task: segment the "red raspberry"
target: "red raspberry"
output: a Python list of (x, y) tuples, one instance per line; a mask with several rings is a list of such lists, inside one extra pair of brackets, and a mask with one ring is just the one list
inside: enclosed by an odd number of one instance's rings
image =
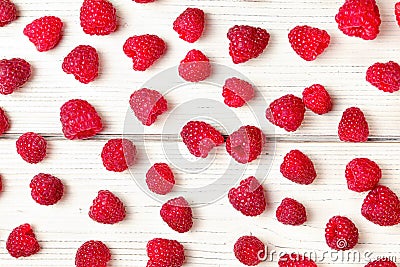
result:
[(302, 255), (292, 253), (294, 254), (286, 254), (280, 257), (278, 264), (279, 267), (317, 267), (317, 264), (312, 260)]
[(269, 106), (266, 111), (266, 118), (273, 124), (279, 127), (284, 129), (289, 132), (293, 132), (297, 130), (301, 125), (303, 121), (304, 117), (305, 110), (305, 106), (301, 98), (288, 94), (277, 99), (272, 102)]
[(25, 161), (29, 163), (34, 164), (38, 163), (43, 160), (46, 156), (47, 143), (45, 139), (41, 135), (31, 132), (27, 132), (19, 137), (16, 143), (17, 152), (21, 157)]
[(226, 149), (229, 155), (230, 155), (238, 162), (243, 164), (251, 162), (256, 159), (261, 153), (265, 143), (265, 136), (262, 131), (258, 128), (254, 126), (242, 126), (236, 131), (229, 135), (226, 141)]
[(53, 16), (45, 16), (34, 20), (24, 28), (23, 32), (36, 47), (39, 52), (44, 52), (53, 49), (59, 42), (61, 38), (62, 33), (63, 23), (60, 18)]
[(114, 224), (122, 221), (126, 216), (125, 206), (121, 200), (111, 192), (107, 190), (99, 190), (97, 197), (93, 201), (93, 203), (89, 211), (89, 217), (95, 221), (104, 224)]
[(165, 53), (166, 49), (166, 44), (159, 36), (147, 34), (145, 35), (134, 36), (127, 39), (123, 46), (123, 51), (128, 57), (132, 59), (133, 63), (133, 69), (137, 71), (144, 71), (147, 69)]
[(350, 142), (365, 142), (368, 140), (369, 132), (369, 127), (367, 122), (363, 113), (358, 107), (352, 107), (345, 110), (339, 123), (338, 130), (338, 136), (341, 141)]
[(28, 257), (39, 252), (40, 246), (29, 224), (24, 224), (19, 226), (12, 230), (12, 231), (8, 237), (6, 244), (6, 248), (11, 256), (15, 258), (24, 257)]
[(381, 259), (377, 260), (368, 263), (365, 267), (397, 267), (397, 265), (392, 261), (386, 258)]
[(399, 26), (400, 26), (400, 2), (399, 2), (395, 4), (395, 12), (396, 20)]
[(101, 131), (103, 127), (101, 119), (97, 113), (94, 107), (85, 100), (78, 99), (70, 100), (62, 105), (60, 113), (60, 120), (62, 124), (62, 130), (66, 138), (71, 140), (78, 139), (84, 139), (89, 138), (95, 135)]
[(355, 158), (349, 162), (346, 166), (345, 175), (347, 182), (348, 188), (356, 192), (363, 192), (371, 190), (377, 185), (382, 176), (381, 168), (373, 161), (366, 158)]
[(9, 122), (9, 120), (4, 110), (0, 107), (0, 136), (4, 134), (9, 128), (10, 127)]
[(149, 259), (148, 264), (147, 262), (147, 267), (181, 267), (185, 261), (185, 257), (184, 248), (178, 241), (159, 238), (151, 239), (147, 244), (146, 248)]
[(304, 205), (293, 199), (289, 198), (284, 198), (286, 199), (283, 199), (280, 205), (277, 209), (276, 212), (276, 216), (277, 220), (283, 224), (288, 225), (292, 225), (294, 226), (301, 225), (307, 221), (307, 217), (306, 210), (304, 206)]
[(18, 58), (13, 58), (9, 60), (7, 59), (0, 60), (0, 94), (7, 95), (13, 93), (17, 89), (25, 84), (31, 75), (31, 65), (26, 61), (22, 59)]
[(336, 22), (338, 23), (338, 27), (345, 35), (358, 37), (367, 40), (372, 40), (376, 38), (379, 33), (379, 29), (381, 22), (378, 6), (376, 4), (375, 0), (346, 0), (344, 4), (340, 8), (335, 18)]
[(369, 192), (364, 200), (362, 205), (361, 214), (368, 220), (375, 224), (383, 226), (392, 226), (400, 223), (400, 201), (395, 193), (386, 186), (378, 185), (376, 188)]
[(83, 30), (86, 34), (93, 35), (108, 35), (113, 32), (117, 30), (117, 21), (116, 10), (110, 2), (106, 0), (84, 0), (82, 7), (80, 9), (80, 24)]
[(313, 112), (320, 115), (327, 113), (332, 110), (332, 105), (331, 98), (325, 87), (319, 84), (315, 84), (311, 86), (306, 88), (305, 88), (302, 94), (303, 96), (303, 101), (306, 107), (312, 111)]
[(133, 0), (137, 3), (150, 3), (156, 1), (154, 0)]
[(329, 221), (326, 226), (325, 231), (325, 237), (327, 245), (331, 248), (335, 250), (343, 251), (352, 249), (357, 245), (359, 236), (358, 229), (352, 221), (346, 217), (340, 216), (333, 216)]
[(158, 116), (162, 114), (167, 111), (168, 107), (166, 99), (161, 95), (158, 91), (145, 88), (135, 91), (130, 97), (130, 106), (138, 120), (142, 122), (143, 125), (149, 126), (155, 122)]
[(254, 266), (259, 264), (265, 256), (265, 246), (263, 242), (256, 237), (252, 236), (242, 236), (235, 242), (234, 247), (234, 253), (237, 259), (243, 264), (249, 266)]
[(290, 31), (288, 35), (289, 42), (294, 51), (302, 58), (307, 61), (312, 61), (316, 59), (329, 45), (330, 41), (330, 37), (328, 33), (324, 30), (323, 30), (305, 25), (303, 26), (297, 26)]
[(244, 80), (239, 79), (235, 77), (233, 77), (226, 80), (223, 87), (223, 91), (222, 95), (224, 98), (224, 102), (227, 106), (236, 108), (238, 107), (242, 107), (245, 103), (249, 101), (254, 97), (255, 91), (252, 85), (248, 82)]
[(91, 241), (87, 241), (79, 247), (76, 253), (75, 259), (75, 263), (76, 267), (106, 267), (111, 258), (110, 250), (103, 242), (99, 241), (89, 240)]
[(88, 45), (80, 45), (75, 48), (64, 58), (62, 66), (63, 71), (68, 74), (73, 74), (76, 80), (80, 81), (82, 83), (86, 84), (93, 81), (97, 78), (98, 74), (99, 62), (99, 58), (96, 49)]
[(16, 19), (17, 17), (17, 11), (15, 5), (9, 0), (0, 0), (0, 27), (2, 27), (10, 23)]
[(233, 188), (229, 190), (228, 197), (230, 202), (235, 209), (239, 211), (246, 216), (257, 216), (261, 214), (265, 211), (266, 207), (266, 199), (264, 189), (262, 185), (258, 181), (255, 177), (251, 176), (246, 179), (242, 180), (237, 188)]
[(146, 183), (150, 191), (151, 191), (157, 194), (164, 195), (168, 194), (172, 189), (175, 184), (175, 182), (174, 175), (169, 166), (165, 163), (156, 163), (147, 171), (146, 176)]
[(57, 203), (62, 197), (64, 192), (64, 188), (63, 184), (61, 180), (49, 174), (40, 173), (34, 177), (30, 182), (31, 194), (32, 198), (40, 205), (53, 205)]
[(135, 145), (131, 141), (127, 139), (110, 139), (104, 146), (102, 150), (101, 156), (103, 164), (106, 169), (110, 171), (118, 172), (122, 172), (129, 168), (130, 166), (134, 164), (137, 152)]
[(269, 41), (270, 35), (265, 29), (250, 26), (242, 25), (240, 26), (236, 25), (229, 29), (227, 36), (230, 42), (229, 47), (229, 53), (232, 59), (235, 64), (243, 63), (251, 59), (256, 58), (262, 53), (267, 46)]
[(206, 158), (211, 150), (215, 147), (220, 145), (224, 143), (224, 138), (221, 133), (209, 124), (201, 121), (190, 121), (181, 129), (180, 135), (183, 141), (192, 155), (199, 157)]
[(374, 86), (383, 91), (386, 92), (392, 93), (396, 91), (400, 90), (400, 66), (396, 62), (390, 61), (386, 63), (376, 63), (369, 67), (366, 73), (366, 80)]
[(202, 81), (209, 77), (211, 73), (211, 64), (209, 63), (209, 59), (200, 51), (194, 49), (189, 51), (185, 57), (180, 63), (178, 70), (179, 75), (185, 80), (191, 82), (197, 82)]
[(182, 233), (188, 232), (191, 228), (193, 224), (192, 217), (192, 210), (187, 201), (183, 197), (179, 197), (170, 200), (163, 204), (160, 211), (160, 215), (164, 222), (166, 222), (170, 228), (177, 232)]
[(204, 14), (203, 10), (196, 8), (188, 8), (177, 17), (173, 24), (173, 29), (179, 34), (179, 38), (188, 42), (193, 43), (198, 40), (201, 36), (203, 32), (204, 28)]
[(298, 150), (292, 150), (286, 154), (282, 163), (280, 166), (280, 171), (284, 177), (296, 183), (306, 185), (312, 184), (317, 176), (313, 163), (305, 154)]

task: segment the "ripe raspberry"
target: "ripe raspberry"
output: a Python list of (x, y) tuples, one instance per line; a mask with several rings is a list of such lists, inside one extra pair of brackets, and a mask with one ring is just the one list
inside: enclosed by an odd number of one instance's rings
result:
[(236, 25), (228, 30), (227, 37), (230, 41), (229, 48), (229, 53), (232, 58), (234, 64), (243, 63), (251, 59), (256, 58), (262, 53), (267, 46), (269, 41), (270, 36), (268, 32), (264, 29), (250, 26), (242, 25), (240, 26)]
[(284, 129), (289, 132), (293, 132), (297, 130), (301, 125), (303, 121), (304, 117), (305, 110), (305, 106), (301, 98), (288, 94), (277, 99), (272, 102), (269, 106), (266, 111), (266, 118), (273, 124), (279, 127)]
[(266, 208), (266, 199), (264, 189), (262, 185), (258, 181), (255, 177), (251, 176), (252, 177), (242, 180), (237, 188), (233, 188), (229, 190), (228, 197), (230, 202), (235, 209), (239, 211), (246, 216), (257, 216), (263, 213)]
[(63, 23), (60, 18), (53, 16), (45, 16), (34, 20), (24, 28), (23, 32), (36, 47), (39, 52), (44, 52), (53, 49), (59, 42), (61, 38), (62, 33)]
[(395, 12), (396, 20), (399, 26), (400, 26), (400, 2), (399, 2), (395, 4)]
[(106, 169), (110, 171), (118, 172), (122, 172), (129, 168), (130, 166), (134, 164), (137, 152), (135, 145), (131, 141), (127, 139), (110, 139), (104, 146), (102, 150), (101, 156), (103, 164)]
[(182, 129), (180, 134), (183, 141), (191, 154), (198, 157), (206, 158), (211, 150), (215, 147), (220, 145), (224, 143), (224, 138), (221, 133), (209, 124), (201, 121), (189, 121)]
[(197, 82), (202, 81), (209, 77), (211, 73), (211, 64), (209, 63), (209, 59), (200, 51), (194, 49), (189, 51), (185, 57), (180, 63), (178, 70), (179, 75), (185, 80), (191, 82)]
[(169, 200), (164, 205), (163, 203), (160, 213), (162, 220), (167, 223), (170, 228), (177, 232), (182, 233), (188, 232), (191, 228), (193, 224), (192, 217), (192, 210), (187, 201), (183, 197), (180, 197)]
[(184, 248), (178, 241), (159, 238), (151, 239), (147, 244), (146, 248), (149, 259), (148, 264), (147, 262), (147, 267), (181, 267), (185, 261), (185, 257)]
[(124, 44), (123, 49), (124, 53), (133, 60), (133, 69), (137, 71), (144, 71), (147, 69), (165, 53), (166, 49), (166, 44), (159, 36), (146, 34), (147, 35), (143, 35), (135, 36), (128, 38)]
[(357, 245), (359, 236), (358, 229), (352, 221), (346, 217), (340, 216), (333, 216), (329, 221), (326, 226), (325, 231), (325, 237), (327, 245), (331, 248), (337, 250), (342, 251), (349, 250), (353, 248)]
[(226, 141), (226, 149), (229, 155), (230, 155), (238, 162), (243, 164), (251, 162), (256, 159), (261, 153), (265, 143), (265, 136), (262, 131), (258, 128), (254, 126), (247, 126), (249, 125), (241, 127), (236, 131), (229, 135)]
[(313, 112), (320, 115), (327, 113), (332, 110), (332, 105), (331, 98), (329, 94), (326, 90), (325, 87), (319, 84), (315, 84), (311, 86), (306, 88), (305, 88), (302, 94), (303, 96), (303, 101), (306, 107), (312, 111)]
[(348, 188), (356, 192), (363, 192), (371, 190), (377, 185), (382, 176), (381, 168), (373, 161), (366, 158), (355, 158), (349, 162), (346, 166), (345, 175), (347, 182)]
[(34, 177), (30, 182), (31, 194), (32, 198), (40, 205), (53, 205), (57, 203), (62, 197), (64, 192), (64, 188), (63, 184), (61, 180), (49, 174), (40, 173)]
[(78, 249), (76, 253), (75, 259), (75, 263), (76, 267), (106, 267), (111, 258), (111, 255), (109, 249), (103, 242), (99, 241), (90, 240), (82, 244)]
[(252, 236), (242, 236), (235, 242), (234, 247), (234, 253), (236, 257), (239, 261), (245, 265), (250, 266), (254, 266), (259, 264), (265, 256), (265, 246), (261, 240), (256, 237)]
[(346, 0), (344, 4), (340, 8), (335, 18), (336, 22), (338, 23), (338, 27), (345, 35), (358, 37), (367, 40), (372, 40), (376, 38), (379, 33), (379, 29), (381, 22), (378, 6), (376, 4), (375, 0)]
[(29, 224), (24, 224), (19, 226), (12, 230), (12, 231), (8, 237), (6, 244), (6, 248), (11, 256), (15, 258), (24, 257), (28, 257), (39, 252), (40, 246)]
[(175, 184), (175, 182), (174, 175), (169, 166), (165, 163), (156, 163), (147, 171), (146, 176), (146, 183), (150, 191), (151, 191), (157, 194), (164, 195), (168, 194), (172, 189)]
[(317, 176), (313, 163), (305, 154), (298, 150), (292, 150), (286, 154), (282, 163), (280, 166), (280, 171), (284, 177), (296, 183), (305, 185), (309, 185), (314, 181)]
[(341, 141), (350, 142), (365, 142), (368, 140), (369, 132), (369, 127), (367, 122), (363, 113), (358, 107), (352, 107), (345, 110), (339, 123), (338, 130), (338, 136)]
[(13, 58), (9, 60), (7, 59), (0, 60), (0, 94), (7, 95), (13, 93), (17, 89), (22, 86), (27, 82), (31, 75), (31, 65), (26, 61), (22, 59), (18, 58)]
[(10, 127), (9, 120), (4, 110), (0, 107), (0, 136), (6, 132), (9, 128)]
[(368, 220), (375, 224), (383, 226), (392, 226), (400, 223), (400, 201), (395, 193), (386, 186), (378, 185), (377, 187), (368, 193), (362, 204), (361, 214)]
[(10, 23), (16, 19), (17, 17), (17, 11), (15, 5), (9, 0), (0, 0), (0, 27), (2, 27)]
[(324, 30), (323, 30), (305, 25), (303, 26), (297, 26), (290, 31), (288, 35), (288, 38), (292, 48), (300, 57), (307, 61), (312, 61), (316, 59), (329, 45), (330, 41), (330, 37), (328, 33)]
[(223, 89), (222, 95), (224, 98), (224, 102), (227, 106), (236, 108), (238, 107), (242, 107), (245, 103), (249, 101), (254, 97), (255, 91), (252, 85), (248, 82), (244, 80), (239, 79), (235, 77), (233, 77), (226, 80)]
[(133, 0), (137, 3), (150, 3), (156, 1), (154, 0)]
[(3, 189), (3, 186), (2, 177), (0, 174), (0, 193)]
[(302, 255), (292, 253), (294, 254), (286, 254), (280, 257), (278, 264), (279, 267), (317, 267), (317, 264), (312, 260)]
[(34, 164), (38, 163), (43, 160), (46, 156), (47, 143), (45, 139), (41, 135), (31, 132), (27, 132), (19, 137), (16, 143), (17, 152), (21, 157), (25, 161), (29, 163)]
[(130, 97), (130, 106), (138, 120), (144, 125), (149, 126), (155, 122), (158, 116), (162, 114), (167, 111), (168, 107), (166, 99), (161, 95), (158, 91), (145, 88), (135, 91)]
[(95, 135), (101, 131), (103, 127), (101, 119), (97, 113), (94, 107), (85, 100), (78, 99), (74, 99), (68, 101), (62, 105), (60, 113), (60, 120), (62, 124), (62, 130), (66, 138), (71, 140), (78, 139), (84, 139), (89, 138)]
[(201, 36), (203, 32), (204, 28), (204, 14), (203, 10), (196, 8), (188, 8), (177, 17), (173, 24), (173, 29), (179, 34), (179, 38), (188, 42), (193, 43), (198, 40)]
[(366, 80), (374, 86), (383, 91), (386, 92), (392, 93), (396, 91), (400, 90), (400, 66), (396, 62), (390, 61), (386, 63), (376, 63), (369, 67), (366, 73)]
[(76, 80), (80, 81), (82, 83), (86, 84), (93, 81), (97, 78), (98, 74), (99, 62), (99, 58), (96, 49), (88, 45), (80, 45), (75, 48), (64, 58), (62, 66), (63, 71), (68, 74), (73, 74)]
[(294, 226), (301, 225), (307, 221), (307, 217), (306, 210), (304, 206), (304, 205), (293, 199), (289, 198), (284, 198), (286, 199), (283, 199), (280, 205), (277, 209), (276, 212), (276, 216), (277, 220), (283, 224), (288, 225), (292, 225)]
[(95, 221), (104, 224), (114, 224), (124, 220), (126, 214), (125, 207), (122, 201), (116, 196), (108, 190), (99, 190), (97, 197), (93, 201), (93, 203), (89, 211), (89, 217)]
[(392, 261), (386, 258), (381, 259), (377, 260), (368, 263), (365, 267), (397, 267), (397, 265)]
[(113, 32), (117, 30), (117, 21), (116, 10), (111, 3), (106, 0), (84, 0), (82, 7), (80, 9), (80, 24), (83, 30), (86, 34), (93, 35), (108, 35)]

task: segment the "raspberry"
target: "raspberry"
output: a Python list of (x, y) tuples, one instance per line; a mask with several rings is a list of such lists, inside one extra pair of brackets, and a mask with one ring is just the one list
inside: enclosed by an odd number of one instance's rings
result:
[(34, 164), (38, 163), (43, 160), (46, 156), (47, 143), (45, 139), (41, 135), (31, 132), (27, 132), (19, 137), (16, 143), (17, 152), (21, 157), (25, 161), (29, 163)]
[(192, 210), (187, 201), (183, 197), (180, 197), (169, 200), (164, 205), (163, 203), (160, 213), (162, 220), (167, 223), (170, 228), (180, 233), (184, 233), (189, 231), (193, 225), (192, 216)]
[(224, 85), (222, 95), (224, 98), (224, 102), (227, 106), (236, 108), (241, 107), (247, 102), (251, 100), (254, 96), (254, 88), (249, 82), (233, 77), (226, 80)]
[(63, 184), (61, 180), (49, 174), (40, 173), (34, 177), (30, 182), (31, 194), (32, 198), (40, 205), (53, 205), (57, 203), (62, 197), (64, 192), (64, 188)]
[(19, 226), (12, 230), (12, 231), (8, 237), (6, 244), (6, 248), (11, 256), (15, 258), (24, 257), (28, 257), (39, 252), (40, 246), (30, 225), (28, 224), (24, 224)]
[(201, 121), (189, 121), (182, 129), (180, 133), (183, 141), (192, 155), (199, 157), (206, 158), (211, 150), (215, 147), (220, 145), (224, 143), (224, 138), (221, 133), (209, 124)]
[(313, 163), (305, 154), (298, 150), (292, 150), (286, 154), (282, 163), (280, 166), (280, 171), (284, 177), (295, 183), (306, 185), (312, 184), (317, 176)]
[(194, 49), (189, 51), (185, 57), (180, 63), (178, 70), (179, 75), (185, 80), (191, 82), (197, 82), (202, 81), (209, 77), (211, 73), (211, 64), (209, 63), (209, 59), (200, 51)]
[(230, 202), (235, 209), (239, 211), (246, 216), (257, 216), (263, 213), (266, 208), (266, 199), (264, 189), (262, 185), (258, 181), (255, 177), (251, 176), (252, 177), (242, 180), (237, 188), (233, 188), (229, 190), (228, 197)]
[(0, 193), (3, 189), (3, 184), (1, 174), (0, 177)]
[(254, 126), (247, 126), (249, 125), (241, 127), (236, 131), (229, 135), (226, 141), (226, 149), (229, 155), (230, 155), (238, 162), (243, 164), (251, 162), (256, 159), (261, 153), (265, 143), (265, 136), (262, 131), (258, 128)]
[(131, 141), (127, 139), (110, 139), (104, 146), (102, 150), (101, 156), (103, 164), (106, 169), (110, 171), (118, 172), (122, 172), (129, 168), (130, 166), (134, 164), (137, 152), (135, 145)]
[(13, 93), (17, 89), (22, 86), (27, 82), (31, 75), (31, 65), (26, 61), (22, 59), (18, 58), (13, 58), (9, 60), (7, 59), (0, 60), (0, 94), (7, 95)]
[(132, 59), (133, 63), (133, 69), (137, 71), (144, 71), (147, 69), (165, 53), (166, 49), (166, 44), (161, 38), (156, 35), (145, 34), (145, 35), (134, 36), (127, 39), (123, 46), (123, 51), (128, 57)]
[(34, 20), (24, 28), (23, 32), (36, 47), (39, 52), (44, 52), (53, 49), (59, 42), (61, 38), (62, 33), (63, 23), (60, 18), (53, 16), (45, 16)]
[(303, 96), (303, 101), (306, 107), (312, 111), (313, 112), (320, 115), (327, 113), (332, 110), (332, 105), (331, 98), (325, 87), (319, 84), (315, 84), (311, 86), (306, 88), (305, 88), (302, 94)]
[(137, 3), (150, 3), (156, 1), (154, 0), (133, 0)]
[(288, 38), (292, 48), (301, 58), (307, 61), (312, 61), (316, 59), (329, 45), (330, 41), (330, 37), (328, 33), (324, 30), (323, 30), (305, 25), (303, 26), (297, 26), (290, 31), (288, 35)]
[(16, 19), (17, 17), (17, 11), (15, 5), (9, 0), (0, 0), (0, 27), (2, 27), (10, 23)]
[(400, 223), (400, 202), (397, 195), (390, 189), (386, 186), (378, 185), (377, 187), (368, 193), (362, 204), (361, 213), (365, 218), (375, 224), (383, 226), (392, 226)]
[(4, 110), (0, 107), (0, 136), (4, 134), (9, 128), (10, 127), (9, 122), (9, 120)]
[(265, 256), (265, 246), (261, 240), (256, 237), (252, 236), (243, 236), (238, 239), (234, 245), (234, 253), (236, 257), (239, 261), (245, 265), (250, 266), (254, 266), (259, 264)]
[(395, 12), (396, 20), (399, 26), (400, 26), (400, 2), (399, 2), (395, 4)]
[(232, 58), (234, 64), (243, 63), (251, 59), (256, 58), (262, 53), (267, 46), (269, 41), (270, 35), (265, 29), (250, 26), (242, 25), (240, 26), (236, 25), (228, 30), (227, 37), (230, 41), (229, 48), (229, 53)]
[(108, 190), (99, 190), (97, 197), (93, 201), (93, 203), (89, 211), (89, 217), (95, 221), (104, 224), (114, 224), (124, 220), (126, 214), (125, 207), (122, 201), (116, 196)]
[(396, 62), (390, 61), (386, 63), (376, 63), (369, 67), (366, 73), (366, 80), (374, 86), (383, 91), (386, 92), (392, 93), (396, 91), (400, 90), (400, 66)]
[(177, 17), (173, 24), (173, 29), (179, 34), (179, 38), (188, 42), (193, 43), (198, 40), (201, 36), (203, 32), (204, 28), (204, 14), (203, 10), (196, 8), (188, 8)]
[(327, 245), (331, 248), (335, 250), (343, 251), (352, 249), (357, 245), (359, 236), (358, 229), (352, 221), (346, 217), (340, 216), (333, 216), (329, 221), (326, 226), (325, 231), (325, 237)]
[(116, 10), (111, 3), (106, 0), (84, 0), (83, 4), (80, 9), (80, 24), (83, 30), (86, 34), (93, 35), (108, 35), (113, 32), (117, 30), (117, 21)]
[(99, 241), (90, 240), (82, 244), (78, 249), (76, 253), (75, 259), (75, 263), (76, 267), (106, 267), (111, 258), (111, 255), (109, 249), (103, 242)]
[(293, 254), (286, 254), (280, 257), (278, 264), (279, 267), (317, 267), (317, 264), (312, 260), (303, 255), (297, 254), (291, 253)]
[(365, 267), (397, 267), (397, 265), (392, 261), (386, 258), (381, 259), (377, 260), (368, 263)]
[(175, 182), (174, 175), (169, 166), (165, 163), (156, 163), (147, 171), (146, 176), (146, 183), (150, 191), (151, 191), (157, 194), (164, 195), (168, 194), (172, 189), (175, 184)]
[(375, 0), (346, 0), (344, 4), (340, 7), (339, 11), (335, 17), (336, 22), (338, 23), (338, 27), (345, 35), (358, 37), (367, 40), (372, 40), (376, 38), (379, 33), (379, 29), (381, 22), (378, 6), (376, 4)]
[(286, 199), (283, 199), (280, 205), (277, 209), (276, 212), (276, 216), (277, 220), (283, 224), (288, 225), (292, 225), (294, 226), (301, 225), (307, 221), (307, 217), (306, 210), (304, 206), (304, 205), (293, 199), (289, 198), (284, 198)]
[(144, 125), (149, 126), (155, 122), (158, 116), (162, 114), (167, 111), (168, 107), (166, 99), (161, 95), (158, 91), (145, 88), (135, 91), (130, 97), (130, 106), (138, 120)]
[(147, 267), (181, 267), (185, 261), (185, 257), (184, 248), (179, 242), (175, 240), (171, 240), (160, 238), (156, 238), (151, 240), (147, 243), (146, 249), (149, 260), (147, 264)]
[(339, 123), (338, 130), (338, 136), (341, 141), (350, 142), (365, 142), (368, 140), (369, 132), (369, 127), (367, 122), (363, 113), (358, 107), (352, 107), (345, 110)]
[(101, 119), (97, 113), (94, 107), (85, 100), (78, 99), (74, 99), (68, 101), (62, 105), (60, 113), (60, 120), (62, 124), (62, 130), (66, 138), (71, 140), (78, 139), (84, 139), (89, 138), (95, 135), (101, 131), (103, 127)]
[(303, 121), (304, 117), (305, 110), (305, 106), (301, 98), (288, 94), (277, 99), (272, 102), (269, 106), (266, 111), (266, 118), (273, 124), (279, 127), (284, 129), (289, 132), (293, 132), (297, 130), (301, 125)]
[(356, 192), (363, 192), (371, 190), (377, 185), (382, 176), (381, 168), (373, 161), (366, 158), (355, 158), (349, 162), (346, 166), (345, 175), (347, 182), (348, 188)]
[(82, 83), (86, 84), (93, 81), (97, 78), (98, 74), (99, 62), (99, 58), (96, 49), (88, 45), (80, 45), (75, 48), (64, 58), (62, 66), (63, 71), (68, 74), (73, 74), (76, 80), (80, 81)]

